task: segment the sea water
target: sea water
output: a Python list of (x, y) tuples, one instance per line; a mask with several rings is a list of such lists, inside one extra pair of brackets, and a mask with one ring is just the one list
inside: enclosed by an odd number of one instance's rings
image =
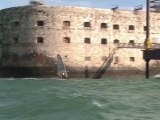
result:
[(0, 120), (160, 120), (160, 79), (130, 78), (112, 78), (92, 79), (88, 79), (76, 78), (68, 80), (62, 80), (55, 78), (0, 78)]

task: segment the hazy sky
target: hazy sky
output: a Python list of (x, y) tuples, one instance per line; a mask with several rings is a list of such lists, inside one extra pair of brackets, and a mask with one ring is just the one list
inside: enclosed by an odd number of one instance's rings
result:
[[(145, 9), (146, 2), (145, 4), (146, 0), (41, 0), (47, 5), (60, 5), (77, 6), (85, 7), (100, 8), (111, 8), (117, 5), (120, 7), (118, 8), (132, 9), (135, 7), (133, 6), (143, 5)], [(0, 0), (0, 9), (11, 7), (18, 6), (28, 5), (28, 4), (30, 0)]]

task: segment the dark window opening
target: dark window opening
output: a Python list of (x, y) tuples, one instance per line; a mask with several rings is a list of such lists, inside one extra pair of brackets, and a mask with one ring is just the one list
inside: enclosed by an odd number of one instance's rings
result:
[(103, 38), (102, 40), (101, 38), (101, 44), (107, 44), (107, 39)]
[(130, 57), (130, 61), (133, 62), (135, 61), (135, 57)]
[(119, 30), (119, 25), (115, 24), (114, 26), (113, 24), (113, 29), (118, 30)]
[(118, 38), (117, 40), (116, 38), (114, 41), (114, 44), (118, 44), (119, 42)]
[(14, 38), (13, 39), (14, 44), (18, 44), (19, 42), (19, 38), (16, 37)]
[(63, 21), (63, 27), (65, 28), (69, 28), (70, 26), (70, 21)]
[(37, 43), (44, 43), (44, 38), (42, 37), (37, 37)]
[(70, 38), (68, 37), (64, 37), (64, 39), (63, 39), (65, 43), (70, 43)]
[(18, 54), (14, 53), (12, 56), (12, 62), (18, 62), (19, 60), (19, 58)]
[(15, 21), (14, 23), (13, 21), (13, 26), (16, 27), (17, 27), (21, 24), (17, 21)]
[(37, 21), (37, 26), (44, 26), (44, 21)]
[(135, 27), (133, 25), (129, 25), (129, 30), (135, 30)]
[(85, 61), (91, 61), (91, 57), (90, 56), (86, 56), (88, 57), (85, 57)]
[(106, 56), (102, 56), (101, 60), (102, 58), (102, 61), (104, 61), (108, 59)]
[(143, 27), (144, 31), (147, 31), (147, 27), (145, 26)]
[(69, 57), (67, 56), (69, 55), (65, 55), (65, 58)]
[(91, 23), (89, 22), (84, 22), (84, 27), (91, 27)]
[(91, 43), (90, 38), (85, 38), (84, 41), (84, 43), (86, 43), (90, 44)]
[(105, 23), (101, 23), (101, 28), (107, 28), (107, 24)]
[(134, 40), (130, 40), (129, 43), (129, 45), (134, 45), (135, 43), (135, 41)]
[(115, 60), (114, 64), (118, 64), (119, 62), (119, 57), (117, 56), (115, 56)]

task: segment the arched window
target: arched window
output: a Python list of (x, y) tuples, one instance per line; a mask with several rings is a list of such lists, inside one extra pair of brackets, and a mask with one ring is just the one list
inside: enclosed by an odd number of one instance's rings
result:
[(63, 39), (65, 43), (70, 43), (70, 38), (68, 37), (64, 37), (64, 39)]
[(135, 30), (135, 27), (133, 25), (129, 25), (129, 30)]
[(107, 39), (103, 38), (101, 40), (101, 44), (107, 44)]
[(37, 37), (37, 43), (44, 43), (44, 38), (42, 37)]
[(90, 44), (91, 42), (90, 38), (85, 38), (84, 41), (84, 43), (86, 43)]
[(101, 23), (101, 28), (107, 28), (107, 23)]
[(133, 62), (135, 61), (135, 57), (130, 57), (130, 61)]
[(135, 41), (134, 40), (130, 40), (129, 43), (129, 45), (134, 45), (135, 43)]
[(118, 30), (119, 30), (119, 25), (118, 24), (114, 24), (113, 27), (113, 29)]
[(37, 22), (37, 26), (44, 26), (44, 21), (40, 20), (38, 21)]
[(91, 23), (89, 22), (84, 22), (84, 27), (91, 27)]
[(63, 21), (63, 28), (69, 28), (70, 26), (70, 21)]
[(117, 40), (116, 38), (113, 42), (114, 44), (118, 44), (119, 42), (118, 38)]

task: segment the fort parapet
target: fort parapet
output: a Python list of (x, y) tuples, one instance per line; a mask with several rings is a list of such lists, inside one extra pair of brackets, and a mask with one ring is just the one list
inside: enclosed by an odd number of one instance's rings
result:
[[(94, 8), (77, 7), (67, 6), (57, 6), (35, 5), (27, 5), (29, 6), (16, 7), (0, 10), (0, 44), (1, 42), (0, 52), (1, 76), (43, 76), (56, 75), (56, 58), (57, 54), (60, 54), (69, 72), (75, 74), (84, 73), (86, 66), (90, 73), (95, 73), (101, 66), (105, 62), (111, 62), (107, 64), (107, 73), (110, 71), (127, 71), (131, 70), (136, 71), (143, 71), (145, 66), (145, 61), (143, 60), (142, 51), (146, 33), (146, 28), (145, 26), (146, 22), (145, 11), (135, 11), (117, 10)], [(151, 39), (153, 44), (159, 45), (160, 37), (160, 17), (159, 13), (151, 13)], [(152, 61), (151, 65), (156, 67), (159, 63), (156, 61)], [(107, 60), (111, 55), (113, 52), (112, 61)], [(139, 47), (135, 46), (139, 43)]]

